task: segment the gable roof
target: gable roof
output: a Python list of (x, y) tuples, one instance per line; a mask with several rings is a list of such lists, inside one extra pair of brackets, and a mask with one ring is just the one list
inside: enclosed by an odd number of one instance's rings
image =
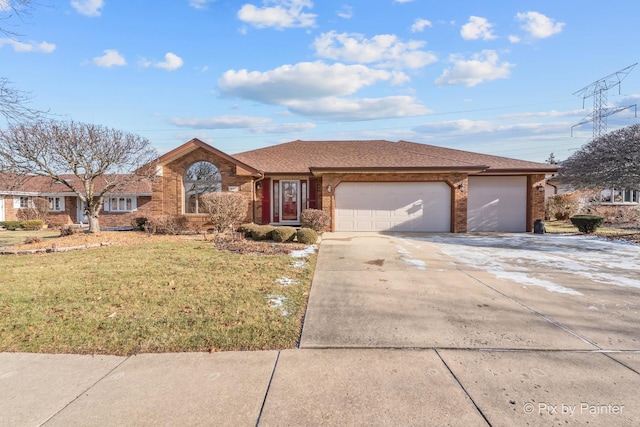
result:
[(157, 163), (161, 165), (166, 164), (187, 154), (199, 148), (201, 148), (214, 154), (234, 164), (241, 169), (247, 171), (251, 175), (259, 175), (261, 171), (235, 157), (229, 155), (196, 138), (195, 138), (182, 145), (166, 153), (157, 159)]
[(482, 154), (404, 141), (394, 142), (383, 140), (345, 141), (304, 141), (298, 140), (282, 144), (236, 154), (234, 157), (266, 173), (277, 174), (306, 174), (325, 171), (353, 171), (364, 170), (397, 171), (422, 170), (429, 171), (464, 171), (470, 173), (480, 173), (488, 171), (504, 173), (513, 172), (554, 172), (558, 169), (551, 165)]
[[(72, 196), (76, 195), (73, 191), (65, 185), (54, 181), (50, 178), (45, 176), (34, 176), (20, 177), (16, 175), (8, 174), (0, 174), (0, 193), (9, 194), (62, 194)], [(152, 191), (152, 184), (150, 180), (145, 179), (126, 182), (122, 187), (108, 193), (112, 194), (151, 195)], [(98, 177), (95, 182), (95, 189), (98, 193), (105, 187), (106, 183), (121, 179), (124, 175), (111, 174), (109, 175)], [(84, 188), (79, 178), (72, 174), (64, 174), (59, 176), (66, 181), (72, 183), (76, 188), (80, 189)]]

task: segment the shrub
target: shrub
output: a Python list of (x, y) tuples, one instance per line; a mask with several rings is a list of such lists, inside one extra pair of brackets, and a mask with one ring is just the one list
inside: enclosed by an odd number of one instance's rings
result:
[(244, 237), (249, 238), (251, 238), (251, 234), (252, 230), (256, 227), (258, 227), (258, 225), (254, 223), (244, 223), (246, 224), (241, 224), (237, 229), (238, 232), (242, 233)]
[(15, 230), (19, 228), (21, 228), (21, 221), (5, 221), (1, 223), (0, 224), (0, 225), (4, 226), (7, 230)]
[(301, 216), (301, 224), (303, 228), (309, 228), (319, 233), (325, 230), (329, 226), (330, 222), (330, 217), (327, 213), (322, 210), (314, 209), (307, 209), (302, 211)]
[(218, 232), (231, 231), (235, 226), (243, 221), (247, 217), (248, 201), (245, 196), (237, 192), (215, 192), (202, 195), (200, 205), (201, 212), (206, 213), (209, 217), (214, 229)]
[(144, 217), (136, 217), (131, 221), (131, 225), (141, 231), (145, 231), (148, 220)]
[(28, 244), (39, 243), (43, 241), (41, 237), (37, 236), (29, 236), (25, 238), (24, 244)]
[(292, 227), (284, 226), (275, 228), (272, 232), (272, 239), (277, 242), (288, 242), (293, 241), (296, 236), (296, 229)]
[(44, 225), (44, 221), (39, 219), (37, 220), (28, 220), (20, 221), (20, 227), (24, 229), (25, 230), (38, 230), (42, 229)]
[(589, 209), (589, 213), (595, 215), (603, 217), (603, 223), (606, 224), (618, 226), (632, 226), (637, 225), (640, 220), (640, 209), (635, 206), (622, 206), (592, 205)]
[(275, 227), (268, 225), (257, 225), (254, 227), (252, 227), (251, 234), (251, 238), (254, 240), (267, 240), (272, 239), (272, 233), (275, 229)]
[(296, 237), (297, 241), (302, 244), (316, 244), (318, 237), (316, 231), (310, 228), (302, 228), (296, 232)]
[(572, 224), (578, 228), (580, 232), (590, 234), (596, 231), (598, 227), (602, 225), (603, 219), (602, 217), (594, 215), (576, 215), (570, 218)]
[(545, 206), (545, 217), (549, 219), (566, 220), (577, 213), (580, 208), (580, 202), (577, 196), (573, 193), (569, 193), (565, 194), (560, 194), (549, 197)]
[(31, 200), (32, 207), (24, 208), (19, 209), (16, 213), (16, 217), (20, 220), (24, 221), (29, 220), (46, 220), (47, 216), (49, 212), (49, 201), (45, 198), (40, 197), (36, 197)]
[(84, 232), (84, 229), (80, 226), (69, 224), (61, 227), (60, 231), (60, 235), (61, 237), (70, 236), (75, 234), (79, 234)]
[(178, 216), (160, 215), (158, 216), (153, 216), (147, 220), (147, 230), (152, 233), (168, 234), (177, 235), (186, 232), (188, 219), (184, 215)]

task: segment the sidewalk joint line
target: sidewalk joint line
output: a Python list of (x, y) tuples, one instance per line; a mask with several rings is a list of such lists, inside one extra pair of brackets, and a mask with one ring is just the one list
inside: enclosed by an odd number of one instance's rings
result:
[(279, 351), (278, 350), (276, 357), (276, 358), (272, 372), (267, 386), (262, 404), (256, 422), (256, 427), (259, 426), (259, 425), (263, 412), (266, 402), (270, 389), (278, 364), (279, 358), (281, 352)]
[(474, 280), (497, 293), (523, 307), (531, 312), (579, 339), (586, 343), (595, 347), (600, 350), (603, 349), (595, 343), (588, 339), (575, 332), (568, 327), (535, 310), (527, 305), (489, 285), (481, 280), (473, 276), (467, 272), (459, 269), (463, 273)]
[(460, 387), (464, 393), (474, 406), (478, 412), (482, 417), (485, 421), (489, 427), (493, 426), (492, 425), (483, 412), (476, 403), (464, 386), (449, 366), (440, 354), (436, 348), (434, 351), (449, 372)]
[(125, 356), (127, 357), (111, 369), (104, 375), (97, 380), (87, 388), (70, 401), (59, 410), (57, 411), (40, 424), (41, 427), (46, 424), (63, 411), (68, 407), (74, 403), (81, 397), (95, 387), (99, 383), (121, 366), (123, 364), (131, 358), (131, 356)]

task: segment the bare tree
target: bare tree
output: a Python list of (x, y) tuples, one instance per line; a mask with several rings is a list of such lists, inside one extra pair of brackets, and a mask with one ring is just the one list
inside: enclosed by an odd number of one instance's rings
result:
[[(31, 0), (0, 0), (0, 23), (11, 25), (11, 20), (15, 18), (22, 20), (25, 15), (29, 14), (34, 2)], [(0, 28), (0, 32), (8, 36), (17, 36), (16, 32), (10, 30), (3, 24)]]
[[(20, 120), (28, 121), (36, 119), (42, 115), (42, 111), (29, 107), (28, 105), (32, 98), (31, 93), (16, 89), (6, 77), (0, 77), (0, 114), (9, 122)], [(22, 20), (24, 16), (29, 14), (34, 4), (33, 0), (0, 0), (0, 35), (4, 35), (11, 38), (15, 38), (19, 35), (10, 28), (14, 19)]]
[(600, 189), (606, 187), (632, 188), (636, 189), (640, 187), (640, 125), (636, 124), (607, 134), (583, 146), (562, 163), (559, 175), (560, 180), (578, 189)]
[[(11, 124), (7, 130), (0, 130), (0, 171), (26, 176), (45, 176), (69, 188), (84, 202), (85, 212), (89, 220), (89, 232), (100, 232), (99, 211), (109, 193), (117, 193), (132, 183), (150, 179), (155, 175), (155, 161), (157, 154), (147, 139), (137, 135), (97, 125), (74, 122), (61, 122), (53, 120), (48, 120), (24, 124)], [(78, 179), (68, 180), (63, 179), (63, 174), (72, 174)]]

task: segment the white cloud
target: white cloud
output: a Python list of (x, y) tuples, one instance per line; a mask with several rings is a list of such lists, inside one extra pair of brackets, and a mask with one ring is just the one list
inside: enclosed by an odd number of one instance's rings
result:
[(515, 35), (509, 35), (508, 38), (511, 43), (518, 43), (522, 40), (521, 39), (519, 36)]
[(254, 133), (259, 134), (267, 133), (265, 134), (284, 134), (299, 133), (313, 129), (317, 126), (312, 123), (286, 123), (284, 124), (278, 124), (254, 128), (250, 130)]
[(252, 133), (261, 134), (297, 133), (315, 128), (317, 126), (312, 123), (295, 123), (273, 124), (271, 118), (264, 117), (242, 116), (227, 116), (222, 116), (203, 118), (173, 118), (168, 121), (178, 127), (198, 129), (249, 129)]
[(467, 60), (454, 54), (449, 60), (453, 63), (453, 67), (446, 69), (441, 76), (436, 79), (435, 84), (439, 86), (448, 85), (464, 85), (468, 87), (472, 87), (478, 84), (502, 78), (508, 78), (510, 75), (510, 70), (514, 65), (507, 62), (499, 62), (498, 54), (493, 50), (485, 50), (480, 53), (472, 55), (471, 59)]
[(566, 23), (558, 22), (538, 12), (532, 11), (521, 13), (517, 13), (516, 19), (525, 23), (520, 27), (528, 32), (531, 37), (540, 39), (549, 37), (555, 34), (560, 33), (565, 25)]
[(417, 18), (414, 22), (410, 30), (414, 33), (419, 32), (423, 32), (426, 27), (432, 27), (432, 25), (431, 21), (425, 19), (419, 18)]
[(189, 4), (192, 8), (203, 10), (201, 9), (206, 9), (207, 4), (215, 1), (217, 0), (189, 0)]
[(395, 3), (406, 3), (411, 2), (414, 0), (394, 0)]
[(412, 130), (421, 134), (435, 134), (441, 137), (447, 136), (478, 135), (484, 134), (509, 133), (513, 136), (517, 136), (518, 133), (526, 135), (534, 134), (539, 135), (545, 135), (566, 132), (568, 125), (567, 123), (526, 123), (504, 124), (494, 123), (489, 121), (461, 119), (457, 120), (428, 123), (413, 128)]
[(83, 15), (92, 17), (96, 17), (101, 15), (101, 10), (104, 6), (104, 0), (72, 0), (71, 5), (78, 13)]
[(173, 124), (179, 127), (185, 127), (199, 129), (226, 129), (251, 128), (264, 125), (270, 123), (271, 119), (264, 117), (238, 116), (217, 116), (219, 117), (199, 118), (190, 118), (186, 119), (182, 118), (173, 118), (168, 121)]
[(488, 22), (486, 18), (475, 16), (470, 16), (469, 22), (463, 25), (460, 32), (461, 36), (466, 40), (475, 40), (480, 39), (487, 40), (491, 40), (496, 38), (492, 31), (492, 24)]
[(185, 62), (178, 56), (171, 52), (165, 53), (165, 61), (159, 62), (154, 64), (154, 67), (161, 68), (166, 70), (171, 71), (175, 70), (181, 67)]
[(184, 62), (179, 56), (171, 52), (169, 52), (164, 55), (165, 61), (155, 62), (143, 57), (139, 59), (137, 63), (139, 67), (145, 68), (152, 67), (164, 69), (170, 71), (175, 70), (183, 66)]
[(259, 8), (252, 4), (246, 4), (241, 7), (237, 14), (238, 18), (242, 21), (257, 28), (267, 28), (271, 27), (280, 30), (287, 28), (302, 27), (311, 27), (315, 26), (315, 19), (317, 15), (303, 12), (303, 8), (312, 8), (313, 4), (311, 0), (263, 0), (264, 6)]
[(437, 61), (437, 57), (432, 53), (421, 49), (427, 44), (423, 41), (415, 41), (411, 40), (405, 43), (399, 40), (397, 36), (388, 34), (377, 35), (369, 39), (360, 34), (338, 33), (333, 31), (319, 35), (314, 41), (315, 52), (320, 57), (356, 63), (374, 63), (381, 67), (392, 68), (404, 68), (417, 69)]
[(38, 43), (36, 42), (30, 42), (26, 43), (17, 41), (10, 38), (2, 38), (0, 41), (0, 48), (2, 48), (5, 44), (13, 47), (14, 51), (19, 53), (32, 52), (51, 53), (56, 49), (56, 45), (51, 43), (43, 42)]
[(418, 116), (426, 114), (431, 111), (417, 102), (412, 96), (392, 96), (382, 98), (342, 98), (330, 97), (309, 101), (297, 101), (288, 103), (287, 107), (294, 113), (323, 120), (352, 121)]
[(376, 70), (363, 65), (326, 64), (320, 61), (314, 62), (303, 62), (292, 65), (284, 65), (272, 70), (264, 72), (243, 70), (230, 70), (224, 73), (218, 82), (218, 88), (223, 95), (239, 97), (269, 104), (283, 105), (292, 100), (306, 100), (325, 97), (350, 95), (363, 88), (381, 81), (392, 81), (397, 78), (396, 74), (383, 70)]
[(500, 116), (500, 118), (509, 119), (513, 120), (514, 119), (519, 120), (537, 118), (555, 118), (578, 117), (582, 117), (586, 114), (584, 109), (575, 109), (577, 110), (561, 111), (557, 111), (553, 110), (544, 112), (531, 112), (507, 114)]
[(337, 15), (342, 18), (345, 19), (349, 19), (353, 17), (353, 7), (352, 7), (348, 5), (344, 5), (338, 10)]
[(110, 68), (114, 66), (123, 66), (127, 64), (125, 58), (117, 50), (113, 49), (107, 49), (103, 51), (104, 55), (100, 57), (94, 57), (92, 63), (100, 67)]

